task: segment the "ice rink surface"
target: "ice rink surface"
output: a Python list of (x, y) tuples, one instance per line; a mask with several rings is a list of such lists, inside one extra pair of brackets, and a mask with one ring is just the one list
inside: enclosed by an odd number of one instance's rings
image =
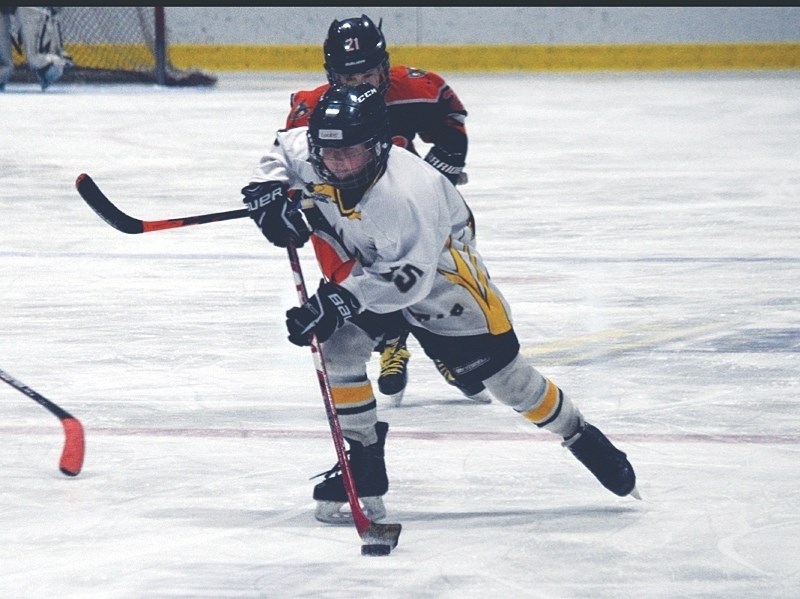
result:
[[(336, 461), (310, 353), (287, 342), (282, 314), (297, 301), (285, 252), (268, 244), (248, 219), (135, 235), (120, 234), (97, 217), (74, 191), (75, 177), (88, 172), (118, 206), (138, 218), (160, 219), (242, 208), (239, 192), (284, 120), (292, 91), (322, 82), (312, 74), (224, 75), (216, 89), (163, 89), (152, 86), (10, 86), (0, 97), (0, 367), (80, 418), (87, 432), (84, 472), (68, 479), (56, 468), (64, 437), (57, 419), (8, 385), (0, 384), (0, 596), (12, 598), (484, 598), (798, 598), (800, 589), (800, 74), (778, 73), (507, 75), (444, 74), (469, 109), (469, 183), (460, 189), (476, 214), (480, 250), (511, 306), (526, 358), (562, 387), (631, 459), (643, 501), (609, 494), (548, 432), (537, 430), (502, 404), (472, 405), (447, 386), (413, 341), (407, 397), (398, 409), (379, 395), (380, 417), (389, 422), (387, 520), (404, 524), (399, 546), (387, 557), (362, 557), (355, 528), (323, 525), (313, 520), (312, 477)], [(306, 280), (314, 289), (319, 276), (310, 248), (301, 249)]]

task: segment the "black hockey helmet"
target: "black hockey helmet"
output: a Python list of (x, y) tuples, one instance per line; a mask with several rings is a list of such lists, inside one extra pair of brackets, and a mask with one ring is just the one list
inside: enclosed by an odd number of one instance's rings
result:
[(353, 87), (333, 85), (324, 93), (311, 114), (307, 132), (310, 160), (318, 176), (324, 181), (341, 189), (365, 188), (375, 181), (384, 170), (391, 147), (388, 113), (383, 97), (375, 87), (369, 84), (361, 84)]
[(329, 83), (333, 85), (347, 83), (342, 79), (348, 75), (361, 74), (373, 69), (378, 69), (382, 79), (377, 86), (380, 92), (385, 95), (389, 85), (389, 55), (386, 49), (386, 42), (381, 29), (382, 21), (376, 26), (370, 18), (362, 13), (361, 17), (333, 21), (330, 26), (323, 46), (324, 58), (324, 65)]

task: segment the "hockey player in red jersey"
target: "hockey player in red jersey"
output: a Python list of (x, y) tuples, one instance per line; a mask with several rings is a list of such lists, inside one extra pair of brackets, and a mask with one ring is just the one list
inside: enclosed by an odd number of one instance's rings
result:
[[(380, 21), (376, 26), (368, 16), (332, 21), (323, 48), (328, 83), (309, 91), (296, 91), (291, 98), (291, 108), (286, 123), (286, 129), (307, 125), (309, 117), (320, 97), (333, 84), (371, 84), (382, 93), (388, 109), (392, 143), (419, 155), (414, 142), (417, 137), (431, 147), (423, 158), (455, 184), (466, 183), (467, 176), (464, 170), (468, 141), (465, 123), (467, 112), (457, 95), (440, 76), (432, 72), (406, 66), (391, 66)], [(401, 402), (407, 379), (407, 365), (410, 354), (406, 345), (407, 330), (403, 327), (398, 331), (388, 332), (378, 348), (381, 354), (381, 368), (377, 386), (382, 393), (391, 397), (397, 406)], [(318, 232), (311, 238), (319, 263), (327, 279), (335, 281), (350, 272), (352, 265), (334, 237)], [(433, 360), (446, 382), (459, 388), (466, 397), (481, 403), (491, 402), (491, 396), (480, 383), (468, 385), (458, 381), (440, 361)]]
[(310, 114), (322, 94), (333, 84), (355, 85), (361, 83), (370, 83), (383, 93), (389, 114), (392, 143), (417, 153), (413, 140), (418, 136), (422, 141), (433, 145), (424, 158), (455, 184), (462, 182), (468, 144), (465, 122), (467, 112), (457, 95), (439, 74), (407, 66), (390, 66), (386, 43), (380, 25), (376, 26), (365, 14), (358, 18), (334, 20), (330, 27), (323, 47), (328, 83), (309, 91), (299, 91), (292, 94), (290, 111), (286, 124), (287, 128), (307, 125)]

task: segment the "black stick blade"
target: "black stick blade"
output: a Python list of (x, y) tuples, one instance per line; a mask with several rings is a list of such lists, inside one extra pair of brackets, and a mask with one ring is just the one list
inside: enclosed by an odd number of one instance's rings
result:
[(117, 208), (105, 195), (99, 188), (88, 174), (83, 173), (76, 178), (76, 187), (79, 194), (101, 219), (119, 231), (129, 234), (136, 234), (144, 232), (143, 222), (128, 215)]
[(245, 208), (220, 212), (157, 220), (143, 220), (132, 217), (115, 206), (99, 188), (88, 174), (83, 173), (76, 178), (76, 188), (81, 196), (100, 218), (117, 230), (129, 234), (136, 234), (208, 223), (241, 218), (248, 216), (248, 210)]
[(399, 523), (386, 524), (371, 522), (366, 530), (361, 537), (365, 545), (386, 545), (393, 549), (397, 546), (402, 527)]

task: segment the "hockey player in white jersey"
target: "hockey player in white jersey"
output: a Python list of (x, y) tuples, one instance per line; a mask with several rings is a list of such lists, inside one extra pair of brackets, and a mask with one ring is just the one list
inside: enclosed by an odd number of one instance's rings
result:
[[(391, 143), (385, 102), (374, 86), (363, 84), (355, 87), (333, 86), (320, 98), (307, 126), (278, 132), (272, 148), (261, 160), (250, 184), (242, 190), (251, 215), (266, 237), (276, 246), (303, 245), (309, 238), (308, 224), (338, 238), (357, 264), (339, 284), (323, 280), (314, 296), (303, 306), (288, 309), (286, 323), (291, 343), (307, 346), (312, 332), (322, 344), (334, 402), (350, 452), (350, 465), (367, 514), (376, 521), (386, 514), (382, 498), (389, 488), (383, 453), (388, 425), (378, 421), (375, 397), (365, 368), (375, 343), (376, 319), (404, 317), (423, 350), (468, 382), (482, 382), (496, 398), (532, 423), (561, 437), (565, 446), (614, 494), (638, 496), (634, 471), (628, 459), (597, 428), (586, 422), (578, 408), (560, 388), (539, 373), (521, 355), (508, 304), (490, 277), (475, 244), (469, 211), (459, 191), (437, 170), (417, 156)], [(314, 489), (318, 520), (332, 523), (347, 516), (339, 510), (348, 500), (336, 465)], [(302, 216), (289, 199), (289, 189), (301, 190), (314, 205)]]
[[(286, 121), (286, 129), (308, 125), (308, 119), (320, 97), (333, 84), (348, 84), (371, 83), (383, 94), (389, 115), (390, 131), (393, 143), (421, 155), (455, 184), (467, 183), (467, 174), (463, 171), (469, 146), (466, 125), (467, 110), (453, 88), (437, 73), (391, 62), (380, 20), (376, 25), (367, 15), (332, 21), (322, 47), (328, 83), (310, 90), (301, 90), (291, 94), (291, 109)], [(399, 329), (393, 334), (389, 331), (377, 350), (380, 354), (380, 373), (377, 379), (378, 388), (396, 407), (401, 404), (407, 382), (411, 354), (406, 342), (408, 331), (403, 322), (398, 322)], [(336, 241), (319, 233), (310, 238), (325, 278), (337, 282), (337, 272), (350, 268), (348, 262), (342, 260)], [(447, 382), (471, 400), (480, 403), (491, 403), (491, 396), (480, 383), (472, 387), (464, 386), (438, 361), (434, 361), (437, 369)], [(420, 153), (420, 144), (431, 144), (427, 153)]]

